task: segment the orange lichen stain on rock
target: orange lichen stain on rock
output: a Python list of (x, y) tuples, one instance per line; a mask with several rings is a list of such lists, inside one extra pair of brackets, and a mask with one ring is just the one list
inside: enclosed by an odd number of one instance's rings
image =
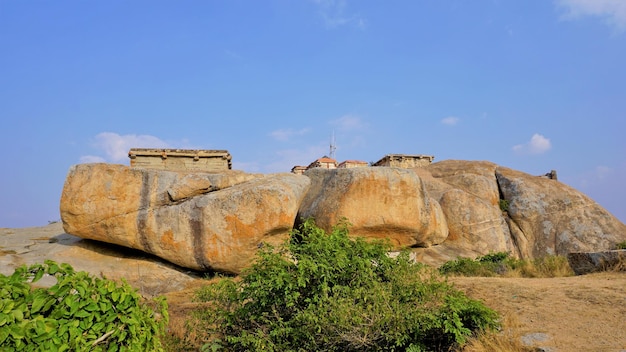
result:
[(181, 246), (179, 242), (175, 241), (173, 232), (170, 228), (170, 230), (165, 231), (161, 237), (160, 238), (160, 242), (161, 246), (163, 249), (174, 250), (179, 250)]
[[(260, 224), (255, 222), (252, 226), (241, 221), (237, 216), (233, 215), (225, 215), (225, 221), (227, 225), (226, 229), (229, 233), (233, 234), (233, 237), (242, 240), (247, 240), (251, 239), (254, 240), (255, 236), (259, 230), (265, 228), (265, 224)], [(262, 221), (268, 221), (264, 217)]]
[(207, 234), (205, 239), (204, 256), (212, 262), (220, 262), (229, 257), (227, 252), (226, 254), (224, 250), (224, 245), (219, 239), (217, 234), (211, 233), (212, 234)]

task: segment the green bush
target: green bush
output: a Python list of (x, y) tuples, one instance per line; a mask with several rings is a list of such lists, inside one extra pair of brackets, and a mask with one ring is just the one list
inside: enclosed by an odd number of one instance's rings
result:
[(566, 258), (562, 256), (549, 256), (527, 260), (512, 258), (509, 253), (503, 252), (497, 252), (473, 259), (459, 257), (455, 260), (449, 261), (439, 267), (439, 273), (446, 275), (488, 277), (498, 276), (521, 277), (553, 277), (572, 276), (573, 272)]
[(616, 244), (616, 249), (620, 250), (621, 249), (626, 249), (626, 241), (621, 242)]
[(379, 243), (369, 243), (359, 238), (353, 240), (348, 237), (348, 227), (345, 222), (337, 225), (329, 235), (309, 220), (293, 233), (292, 240), (278, 248), (265, 245), (260, 251), (256, 262), (237, 279), (225, 278), (218, 283), (201, 289), (197, 294), (199, 300), (208, 303), (196, 316), (207, 335), (205, 350), (254, 351), (410, 351), (445, 350), (464, 343), (466, 338), (479, 330), (497, 327), (497, 313), (475, 300), (470, 299), (447, 283), (434, 269), (412, 262), (407, 252), (391, 259), (387, 254), (389, 246)]
[(491, 253), (479, 258), (473, 259), (459, 257), (455, 260), (444, 263), (439, 269), (441, 274), (450, 275), (473, 276), (480, 276), (485, 277), (496, 276), (503, 273), (509, 269), (512, 262), (507, 252), (498, 252), (496, 253)]
[[(0, 275), (0, 351), (162, 351), (159, 337), (163, 332), (168, 319), (166, 302), (161, 297), (153, 302), (157, 308), (157, 313), (141, 301), (140, 296), (125, 282), (120, 284), (106, 279), (92, 278), (87, 272), (75, 272), (70, 265), (48, 261), (28, 267), (24, 266), (19, 268), (10, 276)], [(34, 288), (30, 285), (41, 279), (45, 275), (55, 276), (57, 283), (48, 288)]]

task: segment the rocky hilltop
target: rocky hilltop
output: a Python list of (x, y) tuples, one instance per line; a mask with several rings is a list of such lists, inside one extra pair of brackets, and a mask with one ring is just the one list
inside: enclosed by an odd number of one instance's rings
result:
[(250, 264), (257, 249), (265, 243), (277, 244), (287, 238), (289, 232), (302, 218), (313, 217), (319, 226), (328, 230), (344, 217), (351, 222), (351, 235), (374, 239), (387, 238), (396, 250), (409, 247), (418, 261), (436, 265), (459, 256), (474, 257), (496, 251), (506, 251), (517, 257), (529, 258), (574, 252), (607, 250), (626, 239), (626, 226), (595, 202), (580, 192), (556, 180), (534, 176), (488, 162), (447, 160), (412, 169), (381, 167), (365, 167), (346, 169), (310, 169), (302, 175), (286, 174), (259, 175), (227, 170), (214, 173), (160, 171), (108, 164), (79, 164), (70, 169), (63, 191), (60, 205), (63, 228), (67, 234), (140, 250), (155, 255), (179, 266), (195, 270), (237, 273)]

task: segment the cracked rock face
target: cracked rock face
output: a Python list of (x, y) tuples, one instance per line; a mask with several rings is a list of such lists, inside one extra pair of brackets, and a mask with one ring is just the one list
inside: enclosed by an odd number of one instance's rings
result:
[(519, 237), (524, 237), (518, 248), (523, 257), (536, 257), (548, 255), (565, 255), (571, 252), (581, 252), (603, 250), (608, 250), (615, 244), (626, 238), (626, 226), (598, 204), (580, 192), (560, 182), (545, 178), (531, 176), (522, 172), (502, 167), (496, 169), (496, 176), (502, 192), (502, 197), (508, 201), (509, 206), (508, 211), (511, 227), (515, 227)]
[(527, 174), (484, 161), (445, 160), (423, 168), (405, 169), (382, 167), (366, 167), (347, 169), (310, 169), (304, 176), (291, 174), (257, 175), (234, 171), (214, 173), (161, 171), (130, 168), (122, 165), (100, 164), (84, 164), (73, 166), (68, 174), (61, 198), (61, 217), (65, 232), (76, 236), (141, 250), (183, 267), (203, 271), (211, 270), (238, 273), (249, 265), (261, 243), (277, 244), (285, 240), (296, 222), (312, 216), (318, 225), (328, 231), (344, 217), (351, 223), (350, 235), (374, 239), (388, 239), (395, 249), (410, 248), (416, 260), (436, 266), (460, 256), (472, 258), (494, 252), (510, 252), (514, 257), (531, 258), (548, 255), (607, 250), (626, 239), (626, 226), (585, 195), (558, 181)]
[(61, 197), (61, 217), (65, 231), (72, 235), (119, 245), (144, 251), (186, 268), (205, 271), (209, 270), (236, 273), (249, 264), (261, 242), (278, 243), (286, 239), (294, 223), (298, 208), (309, 185), (309, 179), (291, 174), (278, 174), (266, 176), (247, 174), (241, 172), (213, 173), (193, 173), (162, 171), (130, 168), (122, 165), (102, 164), (79, 164), (70, 169)]
[[(606, 250), (626, 239), (626, 226), (595, 202), (580, 192), (556, 180), (531, 175), (483, 161), (446, 160), (415, 171), (424, 181), (427, 191), (440, 202), (450, 229), (450, 236), (442, 245), (416, 251), (418, 260), (436, 265), (459, 256), (474, 257), (497, 251), (504, 251), (521, 258), (531, 258), (557, 254), (565, 255), (571, 252)], [(500, 207), (500, 200), (504, 200), (508, 207), (504, 212)]]

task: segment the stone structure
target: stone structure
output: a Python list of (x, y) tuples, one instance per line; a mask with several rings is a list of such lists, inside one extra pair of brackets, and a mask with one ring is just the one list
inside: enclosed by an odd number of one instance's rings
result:
[(557, 175), (557, 174), (556, 170), (551, 170), (551, 171), (543, 175), (538, 176), (554, 180), (558, 180)]
[(152, 169), (174, 171), (222, 171), (232, 169), (231, 156), (227, 150), (198, 150), (176, 149), (156, 149), (132, 148), (128, 153), (130, 160), (130, 166), (135, 168)]
[(310, 169), (314, 168), (335, 169), (337, 168), (337, 163), (335, 159), (330, 158), (327, 156), (323, 156), (323, 157), (316, 160), (310, 164), (307, 168), (307, 170)]
[(307, 168), (306, 166), (295, 166), (291, 169), (291, 173), (299, 175), (303, 175)]
[(394, 167), (407, 168), (422, 167), (430, 165), (434, 159), (434, 156), (426, 155), (417, 155), (395, 154), (388, 154), (371, 166), (381, 166)]
[(347, 160), (338, 164), (337, 168), (348, 168), (363, 167), (367, 167), (368, 165), (368, 163), (364, 161), (354, 160)]
[(570, 266), (577, 275), (589, 274), (595, 272), (611, 270), (622, 271), (626, 270), (626, 250), (622, 249), (623, 250), (615, 250), (595, 252), (576, 252), (568, 253), (567, 258)]

